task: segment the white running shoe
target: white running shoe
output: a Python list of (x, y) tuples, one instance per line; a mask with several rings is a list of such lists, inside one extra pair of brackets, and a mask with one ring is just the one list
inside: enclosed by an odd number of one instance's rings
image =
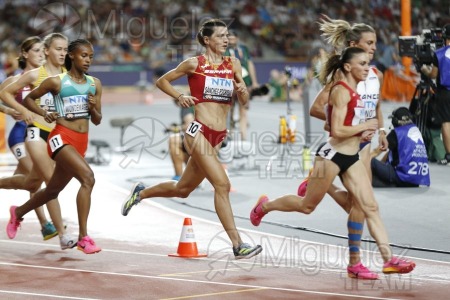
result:
[(64, 235), (60, 237), (60, 245), (62, 250), (70, 249), (75, 247), (76, 245), (77, 247), (77, 238), (72, 237), (67, 235)]

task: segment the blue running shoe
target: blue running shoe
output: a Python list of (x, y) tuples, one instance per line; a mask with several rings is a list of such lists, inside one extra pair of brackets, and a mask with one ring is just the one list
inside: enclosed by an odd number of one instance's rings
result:
[(44, 226), (42, 226), (41, 232), (43, 236), (43, 240), (48, 240), (58, 235), (58, 232), (55, 227), (51, 222), (47, 222)]
[(145, 187), (142, 182), (137, 182), (133, 187), (130, 194), (125, 200), (122, 205), (122, 214), (123, 216), (127, 216), (132, 207), (133, 206), (138, 204), (141, 200), (139, 196), (140, 191), (144, 190), (146, 188)]

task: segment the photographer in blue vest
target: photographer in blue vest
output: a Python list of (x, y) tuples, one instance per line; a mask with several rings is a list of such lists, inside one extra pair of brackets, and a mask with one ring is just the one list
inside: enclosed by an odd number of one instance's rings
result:
[(450, 161), (450, 24), (446, 24), (442, 30), (442, 37), (444, 41), (444, 47), (436, 50), (433, 56), (433, 65), (431, 66), (424, 65), (421, 69), (422, 73), (432, 79), (436, 79), (436, 85), (437, 87), (435, 96), (436, 108), (432, 111), (437, 116), (433, 116), (441, 122), (442, 137), (446, 153), (444, 158), (437, 163), (446, 166)]
[[(391, 116), (393, 128), (387, 136), (389, 147), (388, 153), (380, 160), (373, 157), (371, 161), (372, 177), (372, 183), (373, 187), (407, 187), (430, 186), (429, 167), (426, 148), (420, 131), (414, 123), (412, 113), (405, 107), (400, 107), (393, 111)], [(377, 157), (380, 151), (372, 153)]]

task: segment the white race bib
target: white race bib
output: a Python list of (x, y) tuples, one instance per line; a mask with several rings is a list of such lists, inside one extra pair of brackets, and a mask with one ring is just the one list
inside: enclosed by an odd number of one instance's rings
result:
[(249, 74), (248, 70), (244, 67), (242, 67), (242, 78), (245, 78), (249, 76)]
[(69, 119), (83, 117), (88, 116), (89, 112), (88, 101), (88, 96), (83, 94), (81, 95), (74, 95), (66, 97), (63, 98), (63, 110), (65, 118)]
[(354, 110), (354, 116), (352, 120), (352, 126), (354, 126), (365, 122), (366, 120), (366, 115), (365, 117), (366, 112), (364, 107), (355, 107)]
[(27, 134), (26, 141), (39, 141), (40, 139), (40, 129), (37, 127), (28, 127), (27, 130)]
[(22, 101), (25, 100), (26, 96), (31, 92), (28, 88), (28, 90), (22, 90)]
[(198, 132), (199, 132), (202, 127), (202, 124), (196, 121), (193, 121), (188, 127), (186, 131), (186, 134), (191, 135), (189, 136), (195, 137)]
[(320, 151), (318, 153), (319, 156), (326, 159), (331, 160), (334, 156), (336, 153), (335, 149), (328, 143), (325, 144), (325, 145), (321, 147)]
[(58, 134), (52, 137), (48, 140), (48, 143), (50, 146), (52, 153), (56, 151), (58, 149), (63, 146), (63, 142), (60, 134)]
[(54, 100), (53, 95), (49, 92), (40, 97), (40, 107), (48, 111), (54, 112), (55, 111)]
[(19, 159), (26, 157), (26, 151), (24, 143), (19, 143), (21, 144), (17, 144), (11, 148), (12, 151), (17, 160), (21, 160)]
[(215, 77), (205, 76), (205, 85), (203, 93), (203, 98), (205, 99), (223, 102), (231, 101), (233, 92), (234, 90), (234, 86), (232, 80), (227, 78)]

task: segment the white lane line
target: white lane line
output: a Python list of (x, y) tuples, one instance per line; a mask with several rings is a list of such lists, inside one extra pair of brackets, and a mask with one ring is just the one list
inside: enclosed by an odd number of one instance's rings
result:
[(75, 297), (65, 296), (50, 294), (42, 294), (34, 293), (20, 292), (14, 291), (0, 290), (0, 294), (19, 295), (23, 295), (36, 297), (49, 298), (69, 299), (84, 300), (99, 300), (101, 299), (93, 298), (85, 298)]
[[(111, 272), (99, 271), (95, 271), (84, 269), (74, 269), (43, 266), (36, 266), (13, 263), (4, 263), (0, 262), (0, 265), (4, 265), (27, 268), (38, 269), (42, 269), (58, 271), (90, 273), (94, 274), (115, 276), (136, 278), (149, 279), (184, 282), (195, 283), (200, 283), (208, 285), (216, 285), (234, 287), (238, 287), (258, 289), (262, 289), (285, 292), (291, 292), (298, 293), (319, 295), (336, 296), (340, 296), (348, 298), (368, 299), (389, 300), (401, 300), (396, 298), (389, 298), (368, 296), (339, 293), (313, 291), (309, 290), (285, 288), (265, 286), (228, 283), (201, 280), (178, 278), (154, 276), (152, 275), (143, 275)], [(72, 299), (78, 299), (77, 297)]]

